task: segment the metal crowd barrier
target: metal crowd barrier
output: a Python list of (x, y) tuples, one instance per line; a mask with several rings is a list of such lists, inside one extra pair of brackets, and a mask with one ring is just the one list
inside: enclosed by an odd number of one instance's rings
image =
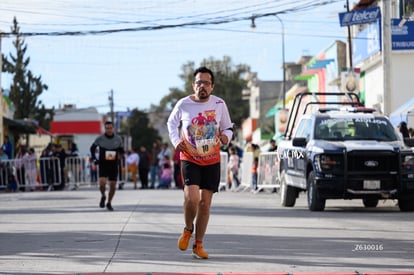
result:
[(259, 192), (264, 189), (278, 189), (280, 186), (278, 176), (279, 160), (277, 152), (262, 152), (259, 156), (258, 168), (258, 172), (257, 189), (255, 192)]
[(64, 177), (63, 172), (61, 168), (60, 159), (53, 157), (42, 157), (38, 160), (39, 164), (39, 183), (42, 187), (47, 188), (48, 191), (59, 189), (60, 186), (63, 185), (62, 180)]
[(254, 157), (253, 152), (244, 152), (243, 155), (240, 166), (240, 173), (241, 177), (240, 181), (240, 185), (237, 190), (238, 191), (245, 191), (252, 188), (252, 168)]
[(260, 153), (258, 160), (257, 177), (257, 189), (253, 191), (253, 182), (252, 167), (254, 159), (254, 155), (253, 152), (244, 152), (243, 155), (240, 166), (241, 175), (240, 186), (236, 189), (231, 190), (237, 191), (241, 191), (252, 190), (252, 192), (257, 193), (264, 189), (278, 189), (280, 186), (278, 176), (279, 159), (278, 158), (277, 152), (264, 152)]
[[(33, 182), (33, 176), (29, 176), (24, 161), (20, 159), (4, 160), (0, 161), (0, 191), (4, 190), (13, 191), (48, 190), (60, 190), (64, 185), (66, 189), (76, 189), (84, 185), (88, 184), (89, 186), (98, 185), (99, 166), (95, 165), (89, 161), (89, 157), (67, 157), (62, 167), (59, 158), (49, 157), (38, 158), (36, 180)], [(277, 152), (262, 152), (259, 156), (257, 188), (254, 192), (258, 192), (264, 189), (279, 188), (278, 169), (279, 161)], [(240, 167), (240, 185), (236, 188), (232, 187), (231, 191), (244, 191), (252, 188), (252, 176), (253, 152), (244, 152)], [(221, 160), (220, 166), (221, 170), (220, 185), (219, 190), (228, 189), (228, 162), (229, 160), (227, 152), (220, 152)], [(119, 181), (128, 181), (128, 174), (120, 175)]]
[(227, 189), (227, 180), (228, 154), (225, 152), (220, 152), (220, 180), (219, 191), (223, 189)]
[(5, 160), (0, 160), (0, 190), (5, 190), (13, 192), (16, 191), (31, 191), (48, 189), (52, 189), (61, 184), (61, 172), (59, 159), (53, 158), (41, 158), (37, 161), (35, 166), (32, 168), (33, 164), (27, 163), (22, 157), (17, 159)]
[[(65, 174), (66, 179), (65, 179), (67, 187), (73, 189), (78, 189), (81, 184), (85, 184), (90, 183), (90, 178), (91, 174), (90, 165), (89, 159), (86, 157), (77, 157), (65, 157)], [(98, 167), (96, 167), (97, 172)]]
[(17, 185), (14, 174), (16, 173), (13, 160), (1, 160), (0, 163), (0, 190), (17, 190)]
[(88, 184), (92, 185), (97, 183), (98, 179), (98, 167), (90, 163), (88, 157), (67, 157), (63, 166), (58, 158), (52, 157), (42, 157), (37, 160), (36, 166), (34, 170), (29, 167), (25, 160), (20, 158), (0, 161), (0, 191), (6, 190), (11, 192), (16, 191), (54, 190), (69, 189), (77, 189), (82, 184)]

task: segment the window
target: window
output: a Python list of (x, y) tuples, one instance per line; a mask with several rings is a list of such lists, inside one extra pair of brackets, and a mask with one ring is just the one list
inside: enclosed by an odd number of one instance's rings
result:
[(400, 16), (401, 18), (405, 17), (406, 18), (411, 16), (414, 11), (414, 0), (400, 0)]
[(302, 119), (296, 130), (295, 135), (295, 137), (299, 137), (309, 139), (311, 130), (312, 121), (309, 119)]

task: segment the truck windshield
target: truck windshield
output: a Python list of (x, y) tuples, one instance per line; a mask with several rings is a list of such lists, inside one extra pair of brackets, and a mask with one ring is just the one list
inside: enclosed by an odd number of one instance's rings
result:
[(389, 141), (398, 141), (398, 136), (394, 128), (386, 118), (378, 117), (363, 118), (359, 117), (349, 118), (351, 117), (317, 117), (315, 123), (315, 139), (334, 140), (342, 141), (347, 140), (366, 140)]

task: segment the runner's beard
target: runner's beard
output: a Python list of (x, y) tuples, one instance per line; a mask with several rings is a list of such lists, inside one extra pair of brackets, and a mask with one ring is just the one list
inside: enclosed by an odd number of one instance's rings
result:
[(209, 96), (208, 92), (204, 89), (200, 89), (198, 92), (198, 98), (204, 100), (204, 99), (208, 99), (209, 97)]

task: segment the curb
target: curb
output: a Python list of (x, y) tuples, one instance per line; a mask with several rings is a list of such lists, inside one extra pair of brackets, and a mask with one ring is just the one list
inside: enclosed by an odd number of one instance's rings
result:
[[(82, 273), (83, 272), (66, 274), (67, 275), (414, 275), (414, 269), (413, 271), (393, 272), (360, 272), (356, 271), (352, 272), (292, 272), (294, 273), (286, 272), (194, 272), (158, 272), (104, 272)], [(46, 275), (55, 275), (53, 274), (43, 274)]]

